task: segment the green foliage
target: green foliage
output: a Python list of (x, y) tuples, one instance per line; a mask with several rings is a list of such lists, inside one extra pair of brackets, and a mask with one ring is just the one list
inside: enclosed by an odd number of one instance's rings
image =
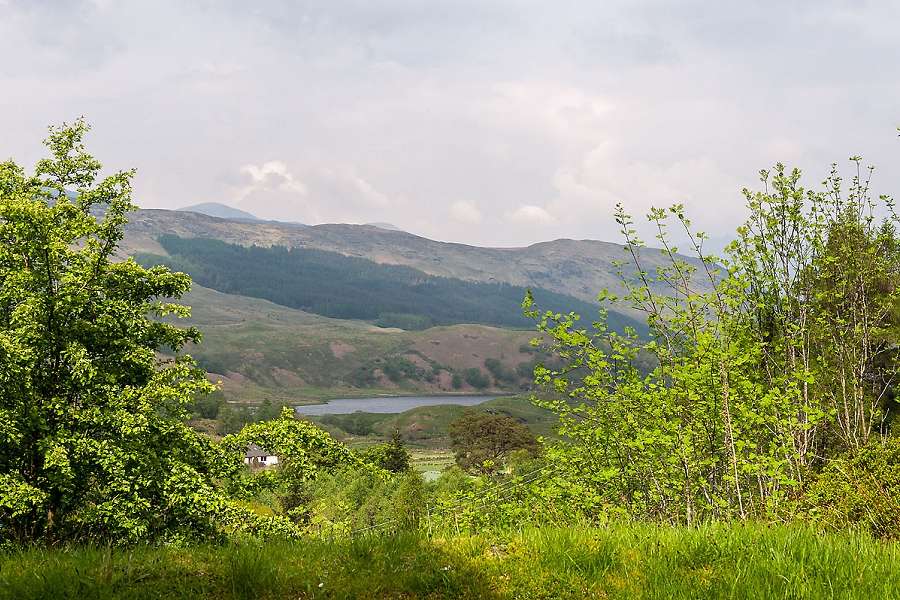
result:
[(396, 473), (401, 473), (410, 470), (410, 457), (409, 453), (406, 449), (400, 434), (399, 429), (395, 429), (391, 437), (390, 441), (386, 446), (381, 463), (377, 465), (386, 470)]
[[(269, 423), (251, 425), (217, 445), (185, 424), (194, 411), (207, 418), (225, 411), (220, 398), (207, 396), (215, 388), (181, 348), (201, 340), (197, 329), (176, 327), (167, 316), (188, 316), (186, 307), (172, 303), (189, 289), (190, 277), (159, 266), (146, 269), (130, 259), (115, 259), (127, 213), (135, 208), (130, 199), (132, 171), (99, 178), (100, 164), (85, 152), (82, 141), (88, 127), (81, 121), (52, 130), (46, 142), (52, 156), (39, 162), (32, 176), (12, 162), (0, 163), (0, 448), (0, 542), (133, 544), (138, 542), (179, 543), (225, 535), (296, 536), (300, 531), (282, 515), (263, 516), (236, 497), (262, 493), (279, 479), (270, 473), (249, 477), (240, 460), (250, 440), (272, 448), (293, 466), (284, 471), (298, 480), (308, 479), (324, 466), (360, 464), (353, 454), (313, 425), (293, 420), (291, 410)], [(258, 407), (256, 417), (272, 417), (279, 408), (270, 402)]]
[(464, 382), (463, 377), (460, 373), (453, 373), (451, 380), (451, 384), (454, 390), (458, 390), (462, 388)]
[(237, 406), (228, 406), (221, 402), (217, 417), (217, 434), (222, 435), (230, 435), (238, 432), (248, 424), (276, 419), (280, 417), (286, 407), (291, 410), (289, 405), (282, 403), (275, 403), (266, 397), (258, 406), (241, 405)]
[(392, 382), (398, 383), (405, 379), (421, 379), (423, 375), (422, 370), (409, 360), (401, 356), (387, 356), (380, 364), (382, 371)]
[(190, 278), (162, 267), (146, 269), (131, 260), (113, 261), (128, 212), (135, 208), (131, 201), (131, 170), (99, 179), (100, 163), (86, 153), (82, 141), (88, 127), (82, 121), (52, 129), (46, 143), (51, 156), (38, 162), (33, 176), (11, 161), (0, 164), (0, 415), (3, 421), (0, 446), (0, 539), (47, 542), (78, 540), (121, 542), (164, 539), (175, 540), (215, 532), (223, 506), (216, 481), (237, 467), (237, 460), (220, 453), (209, 441), (183, 424), (193, 400), (213, 388), (187, 356), (159, 361), (155, 352), (161, 347), (176, 353), (187, 343), (199, 341), (199, 332), (158, 321), (164, 314), (185, 315), (187, 309), (166, 300), (179, 297), (189, 288)]
[[(835, 170), (819, 192), (800, 186), (800, 173), (778, 165), (773, 173), (762, 172), (763, 192), (745, 191), (750, 215), (723, 259), (704, 252), (705, 233), (693, 231), (681, 205), (651, 211), (648, 218), (670, 263), (648, 273), (641, 258), (644, 245), (621, 206), (616, 213), (637, 278), (622, 276), (629, 293), (623, 300), (601, 292), (601, 302), (623, 302), (646, 314), (651, 331), (650, 341), (610, 330), (602, 314), (591, 330), (580, 327), (578, 315), (536, 311), (533, 299), (526, 296), (525, 311), (536, 319), (564, 364), (536, 367), (536, 381), (547, 393), (538, 403), (560, 415), (560, 432), (572, 442), (560, 447), (560, 462), (589, 504), (619, 508), (634, 517), (693, 523), (697, 520), (765, 515), (798, 493), (805, 479), (838, 456), (887, 435), (896, 405), (891, 385), (896, 380), (900, 251), (889, 197), (882, 197), (886, 212), (868, 197), (869, 182), (857, 172), (845, 194)], [(668, 229), (673, 220), (695, 256), (691, 261), (679, 255)], [(872, 215), (885, 212), (892, 217), (879, 225)]]
[(804, 495), (794, 507), (799, 513), (796, 517), (807, 519), (833, 530), (838, 530), (852, 527), (868, 530), (874, 537), (900, 539), (900, 438), (889, 438), (880, 442), (873, 441), (862, 448), (851, 452), (847, 455), (830, 460), (823, 470), (810, 482)]
[[(514, 383), (518, 380), (517, 372), (510, 369), (498, 359), (494, 358), (487, 358), (484, 362), (485, 368), (491, 373), (498, 385)], [(529, 372), (528, 377), (532, 376)]]
[(532, 454), (537, 454), (539, 447), (536, 439), (527, 426), (507, 415), (483, 413), (467, 409), (460, 418), (450, 424), (449, 432), (457, 463), (464, 469), (485, 473), (490, 473), (502, 468), (504, 461), (513, 451), (524, 450)]
[(411, 457), (406, 448), (398, 429), (395, 429), (388, 443), (371, 446), (359, 451), (358, 452), (363, 460), (387, 471), (395, 473), (402, 473), (409, 470)]
[(482, 390), (488, 388), (491, 383), (487, 375), (480, 369), (476, 367), (465, 369), (462, 376), (465, 382), (472, 387)]
[(198, 416), (205, 419), (214, 419), (218, 418), (219, 414), (225, 403), (224, 399), (219, 391), (215, 391), (211, 393), (197, 397), (194, 401), (191, 411)]
[[(474, 282), (432, 276), (408, 267), (382, 264), (337, 253), (305, 248), (261, 247), (245, 247), (207, 238), (181, 238), (166, 234), (158, 240), (171, 257), (143, 255), (138, 258), (145, 264), (165, 264), (188, 273), (201, 285), (228, 293), (266, 299), (279, 304), (326, 316), (347, 319), (383, 320), (400, 314), (410, 324), (421, 326), (428, 322), (436, 324), (477, 323), (523, 327), (530, 323), (517, 311), (525, 289), (507, 284)], [(596, 308), (590, 303), (542, 289), (534, 289), (536, 296), (548, 304), (563, 310), (577, 310), (591, 314)], [(641, 327), (639, 322), (617, 314), (617, 325)]]
[(376, 433), (375, 425), (387, 418), (387, 415), (379, 413), (373, 413), (353, 412), (355, 413), (326, 415), (319, 416), (316, 420), (322, 424), (338, 428), (351, 435), (358, 436), (366, 436)]
[(345, 468), (327, 472), (312, 480), (296, 481), (286, 487), (286, 494), (304, 499), (289, 513), (292, 518), (310, 534), (334, 536), (345, 536), (349, 534), (417, 528), (423, 515), (425, 503), (424, 486), (419, 475), (409, 471), (389, 477), (371, 469), (363, 468)]
[(278, 419), (258, 422), (247, 425), (237, 433), (226, 436), (221, 443), (222, 447), (231, 452), (242, 454), (251, 443), (258, 445), (292, 465), (293, 471), (299, 479), (311, 479), (321, 469), (338, 466), (364, 466), (363, 461), (344, 445), (338, 442), (325, 432), (310, 422), (297, 419), (292, 408), (284, 407)]

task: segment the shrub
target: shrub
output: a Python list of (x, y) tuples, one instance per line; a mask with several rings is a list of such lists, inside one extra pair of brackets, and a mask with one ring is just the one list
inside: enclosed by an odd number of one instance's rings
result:
[(900, 438), (887, 438), (882, 442), (873, 442), (854, 453), (829, 461), (821, 473), (813, 480), (800, 500), (798, 507), (806, 517), (827, 528), (835, 530), (853, 526), (868, 530), (874, 537), (900, 539)]
[(466, 383), (475, 388), (482, 389), (489, 387), (490, 381), (488, 377), (478, 368), (470, 368), (465, 370), (463, 377)]
[(454, 373), (452, 376), (452, 382), (451, 382), (453, 389), (457, 390), (462, 388), (463, 383), (463, 379), (462, 375), (458, 373)]
[(509, 368), (496, 358), (489, 358), (484, 361), (485, 368), (491, 373), (498, 384), (507, 383), (514, 383), (517, 378), (517, 373)]

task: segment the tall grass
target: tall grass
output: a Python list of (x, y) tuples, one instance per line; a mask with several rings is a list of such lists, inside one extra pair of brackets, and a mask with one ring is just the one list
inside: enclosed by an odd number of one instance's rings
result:
[(315, 540), (170, 548), (26, 550), (0, 555), (0, 597), (22, 599), (209, 598), (562, 598), (900, 598), (900, 544), (879, 542), (853, 533), (821, 535), (802, 527), (768, 527), (761, 525), (714, 525), (693, 529), (617, 524), (605, 529), (539, 528), (501, 534), (429, 538), (414, 533), (339, 541)]

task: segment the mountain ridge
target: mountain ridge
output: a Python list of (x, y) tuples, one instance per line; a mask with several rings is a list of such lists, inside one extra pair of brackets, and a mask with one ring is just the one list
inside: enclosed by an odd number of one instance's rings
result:
[[(368, 225), (328, 224), (306, 226), (272, 221), (247, 222), (215, 218), (197, 213), (152, 209), (133, 212), (121, 250), (126, 254), (145, 253), (167, 255), (156, 239), (167, 234), (182, 237), (208, 237), (235, 244), (320, 249), (385, 264), (410, 266), (431, 275), (486, 282), (502, 282), (524, 287), (534, 286), (569, 295), (587, 301), (594, 301), (601, 290), (608, 289), (617, 295), (625, 292), (616, 262), (628, 258), (624, 246), (606, 241), (562, 239), (542, 242), (519, 248), (481, 247), (452, 242), (440, 242), (406, 232), (389, 230)], [(645, 249), (640, 252), (644, 270), (652, 273), (657, 266), (666, 264), (667, 258), (660, 250)], [(637, 276), (632, 264), (622, 268), (626, 277)]]
[(191, 212), (224, 219), (255, 222), (263, 220), (251, 213), (222, 203), (214, 202), (206, 202), (179, 208), (177, 212)]

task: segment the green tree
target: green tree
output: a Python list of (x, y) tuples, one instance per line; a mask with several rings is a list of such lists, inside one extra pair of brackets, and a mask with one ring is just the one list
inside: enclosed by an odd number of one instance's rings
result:
[[(145, 269), (132, 260), (115, 260), (127, 213), (135, 208), (131, 201), (131, 170), (99, 178), (101, 164), (85, 152), (82, 140), (89, 127), (82, 121), (52, 129), (45, 143), (51, 156), (38, 162), (31, 176), (11, 160), (0, 164), (0, 455), (0, 537), (7, 540), (53, 542), (64, 540), (126, 541), (170, 539), (213, 533), (225, 508), (214, 484), (239, 464), (185, 425), (194, 398), (213, 390), (204, 375), (180, 349), (201, 337), (195, 329), (181, 329), (158, 318), (168, 315), (186, 316), (188, 309), (165, 300), (180, 297), (191, 285), (188, 276), (160, 267)], [(160, 359), (159, 349), (171, 354)]]
[[(616, 213), (637, 278), (622, 276), (628, 292), (624, 299), (601, 293), (603, 303), (623, 302), (646, 314), (652, 336), (640, 340), (633, 331), (621, 336), (607, 328), (604, 312), (591, 329), (580, 327), (578, 315), (536, 311), (528, 297), (524, 308), (536, 319), (562, 361), (560, 365), (536, 367), (536, 382), (549, 392), (539, 404), (560, 415), (560, 432), (570, 441), (560, 462), (598, 505), (617, 506), (638, 517), (693, 523), (698, 519), (760, 516), (796, 495), (807, 478), (834, 457), (888, 435), (896, 379), (900, 252), (890, 198), (878, 206), (869, 196), (869, 183), (858, 168), (847, 189), (835, 169), (820, 192), (802, 187), (799, 173), (780, 166), (762, 173), (762, 191), (745, 191), (750, 216), (722, 258), (704, 252), (705, 234), (693, 230), (682, 206), (651, 210), (648, 218), (667, 263), (650, 272), (641, 259), (649, 251), (638, 237), (631, 218), (619, 207)], [(678, 252), (668, 228), (674, 222), (694, 256), (690, 260)], [(880, 224), (873, 216), (880, 212), (891, 217)]]
[(515, 383), (517, 377), (517, 373), (505, 365), (498, 358), (487, 358), (484, 362), (485, 367), (492, 375), (498, 385)]
[(388, 443), (370, 446), (357, 451), (358, 455), (367, 463), (390, 472), (397, 473), (402, 473), (410, 470), (410, 463), (411, 457), (404, 444), (400, 434), (399, 429), (395, 429)]
[(459, 373), (453, 373), (452, 377), (451, 382), (453, 389), (458, 390), (462, 388), (463, 384), (463, 376)]
[(488, 474), (500, 469), (508, 456), (514, 451), (523, 450), (533, 455), (537, 453), (539, 448), (536, 438), (526, 425), (507, 415), (486, 413), (466, 410), (462, 416), (450, 424), (449, 433), (457, 464), (464, 469)]
[(217, 391), (207, 395), (202, 395), (195, 399), (192, 410), (198, 416), (205, 419), (214, 419), (218, 418), (220, 412), (225, 405), (221, 392)]
[(466, 383), (475, 388), (480, 389), (485, 389), (490, 386), (490, 379), (478, 367), (473, 367), (465, 370), (463, 376)]
[(383, 458), (379, 466), (389, 471), (396, 473), (404, 472), (410, 470), (410, 455), (403, 442), (399, 429), (395, 429), (389, 442), (384, 449)]

